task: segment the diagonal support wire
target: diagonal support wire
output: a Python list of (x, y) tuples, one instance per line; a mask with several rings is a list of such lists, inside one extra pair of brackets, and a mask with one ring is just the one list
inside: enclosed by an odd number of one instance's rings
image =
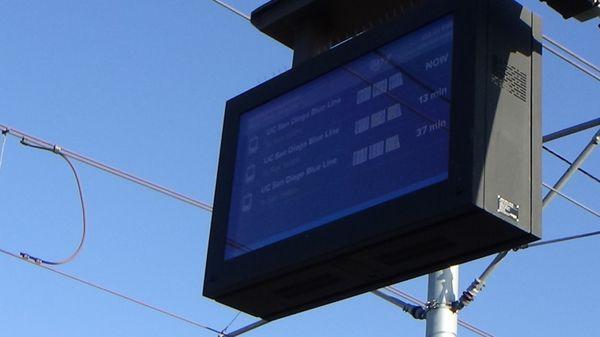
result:
[(573, 175), (582, 165), (592, 152), (600, 143), (600, 130), (598, 130), (584, 149), (578, 156), (571, 166), (564, 173), (554, 185), (546, 195), (543, 199), (543, 204), (545, 205), (552, 201), (552, 200), (557, 194), (563, 188)]
[(547, 184), (543, 183), (542, 185), (547, 188), (552, 192), (562, 197), (570, 202), (575, 205), (595, 216), (600, 218), (600, 213), (583, 204), (552, 187)]
[[(572, 162), (561, 155), (555, 151), (551, 149), (546, 146), (542, 146), (543, 149), (552, 155), (572, 167), (573, 163), (574, 162)], [(580, 172), (597, 183), (600, 183), (600, 178), (597, 177), (593, 175), (593, 174), (582, 168), (578, 168), (579, 173)]]
[(263, 320), (259, 320), (257, 321), (232, 332), (226, 334), (222, 334), (222, 336), (227, 337), (234, 337), (239, 336), (250, 331), (260, 327), (268, 323), (269, 323), (269, 321)]
[(210, 0), (217, 4), (232, 12), (246, 20), (250, 21), (250, 16), (246, 14), (232, 6), (220, 0)]

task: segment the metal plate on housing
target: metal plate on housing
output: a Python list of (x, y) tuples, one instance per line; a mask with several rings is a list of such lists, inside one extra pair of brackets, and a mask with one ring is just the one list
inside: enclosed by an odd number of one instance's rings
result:
[(519, 206), (508, 200), (503, 198), (499, 195), (498, 196), (498, 207), (497, 211), (500, 213), (505, 215), (517, 221), (519, 221)]

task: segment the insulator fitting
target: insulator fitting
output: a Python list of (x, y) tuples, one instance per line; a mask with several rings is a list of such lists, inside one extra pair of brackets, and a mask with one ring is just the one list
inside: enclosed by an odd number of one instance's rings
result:
[(404, 311), (408, 313), (414, 318), (419, 320), (423, 320), (426, 319), (427, 313), (427, 309), (421, 306), (411, 305), (413, 306), (406, 307), (405, 306)]
[(463, 292), (459, 300), (452, 303), (452, 310), (455, 312), (459, 311), (473, 302), (476, 296), (482, 291), (486, 284), (477, 277), (471, 284), (468, 289)]

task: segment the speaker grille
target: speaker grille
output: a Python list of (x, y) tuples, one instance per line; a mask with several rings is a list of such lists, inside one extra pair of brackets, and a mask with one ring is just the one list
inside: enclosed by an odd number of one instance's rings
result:
[(528, 93), (527, 78), (527, 74), (515, 67), (510, 65), (496, 57), (493, 58), (492, 77), (492, 82), (499, 87), (505, 90), (518, 99), (522, 100), (523, 102), (527, 102)]

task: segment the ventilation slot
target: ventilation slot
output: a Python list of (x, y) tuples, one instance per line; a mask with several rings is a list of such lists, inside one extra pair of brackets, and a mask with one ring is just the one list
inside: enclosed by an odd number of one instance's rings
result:
[(496, 57), (493, 58), (492, 77), (492, 82), (499, 87), (509, 92), (510, 94), (526, 103), (528, 94), (527, 89), (527, 81), (528, 83), (527, 74), (515, 67), (510, 65)]

